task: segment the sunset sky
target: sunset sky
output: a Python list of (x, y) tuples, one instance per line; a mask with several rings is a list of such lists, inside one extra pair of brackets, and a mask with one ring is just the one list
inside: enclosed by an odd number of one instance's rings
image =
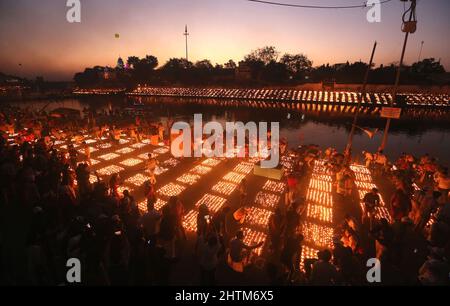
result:
[[(237, 0), (82, 0), (81, 23), (67, 23), (66, 18), (66, 0), (0, 0), (0, 72), (32, 78), (40, 75), (49, 80), (71, 80), (74, 73), (95, 65), (114, 66), (119, 55), (125, 59), (132, 54), (141, 57), (150, 54), (157, 56), (161, 65), (170, 57), (184, 57), (184, 25), (189, 24), (190, 60), (195, 61), (207, 58), (213, 63), (223, 63), (231, 59), (237, 62), (253, 49), (267, 45), (275, 45), (280, 52), (304, 53), (317, 65), (359, 60), (368, 61), (374, 39), (379, 42), (375, 60), (376, 64), (388, 64), (399, 60), (404, 35), (401, 31), (401, 18), (404, 8), (402, 1), (394, 0), (381, 6), (381, 23), (368, 23), (366, 19), (366, 9), (328, 10), (278, 7)], [(449, 37), (450, 21), (450, 0), (419, 0), (417, 7), (418, 29), (410, 38), (405, 59), (407, 64), (417, 60), (421, 41), (425, 41), (422, 56), (440, 58), (446, 69), (450, 71), (450, 41)], [(323, 5), (360, 5), (363, 0), (273, 0), (288, 3)], [(119, 40), (114, 37), (115, 33), (121, 34)]]

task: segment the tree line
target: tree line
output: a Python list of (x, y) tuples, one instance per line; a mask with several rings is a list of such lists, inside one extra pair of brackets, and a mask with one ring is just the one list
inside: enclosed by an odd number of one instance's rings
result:
[[(360, 61), (352, 63), (326, 64), (314, 67), (312, 61), (304, 54), (281, 54), (274, 46), (267, 46), (252, 51), (238, 64), (231, 60), (223, 64), (213, 64), (207, 59), (201, 60), (194, 63), (183, 58), (171, 58), (161, 66), (156, 56), (150, 55), (140, 58), (136, 56), (129, 56), (125, 62), (120, 58), (115, 68), (98, 66), (87, 68), (82, 72), (76, 73), (74, 77), (77, 86), (84, 87), (107, 86), (119, 86), (131, 88), (139, 84), (150, 84), (160, 86), (209, 86), (213, 85), (228, 86), (253, 86), (294, 85), (303, 83), (314, 82), (362, 83), (368, 64)], [(428, 58), (403, 68), (401, 78), (401, 84), (432, 85), (449, 85), (449, 77), (444, 68), (435, 58)], [(369, 83), (378, 84), (393, 84), (397, 67), (396, 64), (373, 66), (369, 76)]]

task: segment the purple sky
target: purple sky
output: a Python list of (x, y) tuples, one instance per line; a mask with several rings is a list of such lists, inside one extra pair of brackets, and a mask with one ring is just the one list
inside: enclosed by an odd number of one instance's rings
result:
[[(325, 63), (334, 63), (359, 60), (368, 61), (374, 39), (378, 41), (378, 48), (375, 57), (375, 64), (388, 64), (399, 60), (403, 36), (400, 29), (404, 3), (394, 0), (382, 6), (381, 23), (367, 23), (365, 9), (335, 10), (301, 9), (269, 6), (238, 0), (82, 0), (82, 22), (71, 24), (66, 21), (66, 0), (0, 0), (0, 72), (33, 78), (39, 74), (50, 80), (71, 80), (74, 73), (89, 66), (100, 65), (114, 66), (119, 55), (126, 59), (129, 55), (144, 56), (149, 53), (157, 56), (162, 65), (169, 57), (184, 57), (184, 25), (188, 23), (190, 34), (190, 60), (195, 61), (207, 58), (214, 63), (223, 63), (231, 59), (238, 61), (253, 49), (267, 45), (274, 45), (282, 52), (307, 54), (315, 66)], [(418, 31), (410, 37), (405, 60), (407, 65), (417, 60), (421, 41), (425, 41), (422, 56), (440, 58), (446, 69), (450, 71), (450, 42), (449, 38), (450, 20), (450, 0), (419, 0), (417, 7)], [(314, 5), (359, 5), (363, 0), (273, 0), (283, 2)], [(120, 39), (114, 39), (114, 33), (120, 33)]]

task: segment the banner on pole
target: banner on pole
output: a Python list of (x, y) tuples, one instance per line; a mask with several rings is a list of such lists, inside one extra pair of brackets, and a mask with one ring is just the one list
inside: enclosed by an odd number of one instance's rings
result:
[(382, 107), (381, 113), (381, 117), (384, 118), (399, 119), (401, 114), (401, 108), (389, 107)]

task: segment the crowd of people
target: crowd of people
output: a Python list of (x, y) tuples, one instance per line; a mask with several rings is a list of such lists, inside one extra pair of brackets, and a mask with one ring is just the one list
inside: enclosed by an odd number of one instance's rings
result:
[[(53, 148), (54, 139), (63, 141), (79, 137), (80, 144), (87, 147), (78, 131), (83, 129), (98, 139), (117, 143), (124, 131), (138, 143), (146, 129), (152, 129), (158, 140), (164, 137), (164, 125), (131, 120), (119, 114), (88, 115), (86, 120), (60, 120), (47, 114), (36, 117), (27, 112), (15, 110), (1, 113), (0, 164), (1, 227), (0, 246), (2, 257), (1, 282), (10, 285), (56, 285), (66, 283), (67, 259), (78, 258), (82, 264), (83, 285), (171, 285), (171, 269), (187, 253), (187, 235), (182, 223), (186, 208), (178, 197), (171, 197), (161, 211), (154, 208), (158, 200), (151, 174), (145, 188), (148, 211), (141, 213), (132, 194), (128, 190), (118, 192), (119, 177), (113, 174), (107, 182), (98, 177), (96, 183), (90, 183), (90, 151), (86, 148), (82, 157), (68, 141), (66, 153)], [(286, 179), (288, 190), (269, 221), (267, 247), (263, 266), (271, 284), (350, 285), (367, 285), (365, 264), (368, 258), (378, 258), (383, 272), (382, 284), (408, 284), (445, 285), (449, 283), (450, 233), (450, 204), (448, 200), (449, 182), (448, 170), (428, 155), (417, 159), (405, 153), (392, 165), (382, 151), (372, 154), (363, 152), (366, 165), (377, 179), (394, 188), (388, 204), (390, 218), (377, 218), (375, 212), (381, 201), (378, 189), (374, 188), (362, 198), (364, 209), (362, 213), (349, 209), (342, 216), (332, 248), (321, 250), (315, 258), (306, 258), (300, 267), (300, 255), (304, 238), (301, 231), (301, 225), (306, 209), (301, 182), (310, 175), (315, 160), (323, 158), (333, 175), (333, 195), (341, 207), (350, 208), (350, 203), (360, 201), (355, 189), (354, 174), (349, 165), (349, 159), (332, 148), (321, 151), (316, 145), (291, 151), (296, 156), (293, 169)], [(199, 284), (217, 285), (216, 271), (223, 262), (236, 275), (242, 274), (249, 265), (257, 265), (261, 262), (253, 251), (261, 247), (263, 242), (252, 245), (244, 243), (245, 233), (240, 227), (240, 210), (247, 201), (248, 187), (245, 181), (239, 185), (239, 202), (237, 210), (230, 206), (225, 206), (213, 215), (204, 204), (198, 208), (196, 244), (193, 251), (200, 273)], [(148, 167), (150, 171), (156, 167), (157, 161), (150, 154)], [(8, 134), (16, 136), (13, 146), (8, 141)]]

